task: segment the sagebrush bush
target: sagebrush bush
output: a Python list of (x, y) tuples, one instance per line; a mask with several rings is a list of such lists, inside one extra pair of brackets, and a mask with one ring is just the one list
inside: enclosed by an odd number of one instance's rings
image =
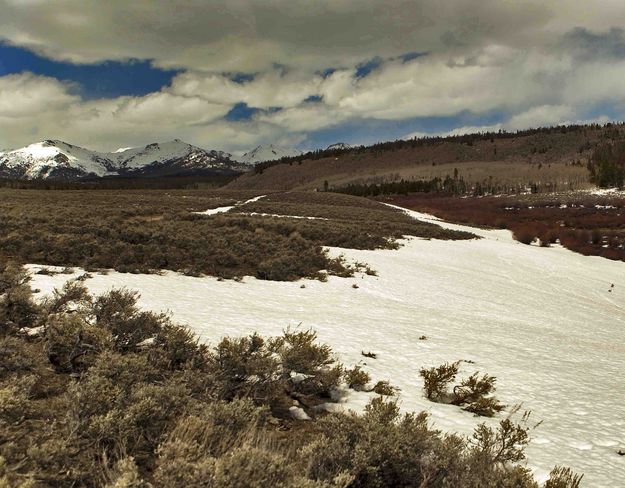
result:
[(214, 485), (229, 488), (245, 487), (254, 488), (263, 488), (269, 486), (280, 488), (285, 488), (292, 486), (289, 482), (291, 466), (286, 461), (285, 457), (277, 453), (254, 447), (245, 446), (234, 449), (217, 460), (214, 471)]
[(299, 216), (318, 214), (325, 219), (312, 220), (250, 215), (254, 205), (237, 207), (236, 212), (208, 216), (191, 213), (216, 207), (219, 203), (232, 204), (255, 195), (248, 193), (189, 191), (142, 191), (130, 192), (92, 191), (87, 194), (79, 191), (32, 192), (0, 189), (0, 255), (14, 256), (21, 261), (60, 266), (80, 266), (89, 271), (105, 268), (134, 273), (153, 273), (165, 269), (180, 272), (190, 276), (212, 275), (230, 279), (248, 275), (263, 279), (286, 281), (304, 277), (322, 278), (321, 269), (340, 276), (353, 275), (353, 270), (324, 251), (325, 246), (367, 249), (398, 247), (396, 240), (405, 235), (459, 239), (472, 238), (470, 234), (448, 230), (412, 219), (399, 211), (365, 199), (338, 195), (330, 200), (305, 193), (277, 194), (267, 205), (281, 207), (268, 212)]
[(282, 337), (275, 342), (274, 346), (281, 358), (282, 364), (286, 372), (294, 371), (305, 374), (313, 374), (321, 368), (331, 364), (335, 361), (331, 356), (331, 350), (329, 346), (316, 343), (317, 335), (313, 330), (294, 332), (286, 328)]
[(13, 332), (22, 328), (29, 328), (35, 326), (39, 311), (37, 306), (32, 298), (30, 288), (26, 285), (19, 285), (10, 288), (0, 295), (0, 334), (4, 334)]
[(376, 383), (372, 389), (374, 393), (385, 396), (394, 396), (399, 392), (399, 388), (391, 385), (387, 380), (381, 380)]
[(349, 388), (351, 388), (357, 391), (362, 391), (371, 379), (370, 375), (366, 372), (358, 365), (353, 368), (345, 371), (344, 376), (346, 382)]
[[(122, 290), (94, 298), (74, 284), (57, 293), (36, 310), (35, 323), (45, 325), (42, 337), (32, 336), (13, 328), (0, 338), (0, 487), (76, 486), (118, 488), (147, 488), (151, 486), (337, 488), (380, 486), (417, 486), (434, 488), (495, 486), (538, 488), (527, 469), (517, 466), (528, 440), (527, 429), (505, 420), (495, 429), (480, 425), (471, 439), (431, 430), (426, 413), (400, 415), (396, 401), (372, 400), (363, 415), (318, 412), (316, 408), (344, 378), (345, 367), (335, 361), (330, 348), (317, 343), (313, 331), (286, 331), (281, 337), (265, 339), (257, 335), (241, 338), (225, 338), (213, 348), (199, 344), (190, 331), (161, 316), (143, 314), (136, 305), (137, 296)], [(474, 376), (459, 385), (458, 394), (479, 404), (494, 383), (488, 376)], [(553, 471), (548, 488), (577, 488), (579, 477), (561, 467)], [(295, 399), (313, 418), (303, 425), (291, 417), (289, 410)], [(363, 372), (355, 367), (346, 373), (356, 379), (353, 387), (364, 380)], [(8, 280), (4, 293), (23, 286), (21, 278)], [(133, 324), (142, 329), (135, 336)]]
[(18, 385), (5, 384), (0, 384), (0, 422), (15, 423), (21, 421), (28, 413), (29, 401), (28, 396), (28, 392)]
[(84, 370), (94, 362), (99, 354), (107, 350), (112, 350), (114, 345), (114, 338), (110, 331), (88, 322), (85, 317), (77, 314), (50, 315), (45, 325), (45, 345), (48, 358), (52, 365), (61, 371), (79, 372)]
[(117, 461), (112, 469), (107, 470), (106, 476), (107, 482), (104, 488), (149, 488), (150, 485), (141, 478), (137, 465), (132, 457), (126, 457)]
[(424, 381), (424, 388), (427, 398), (434, 401), (442, 400), (446, 393), (449, 385), (454, 381), (458, 372), (459, 362), (453, 363), (446, 363), (442, 365), (428, 369), (423, 368), (420, 370), (420, 374)]
[(437, 367), (420, 369), (420, 374), (424, 381), (424, 388), (427, 398), (433, 401), (452, 404), (462, 406), (464, 410), (471, 412), (478, 416), (485, 416), (490, 417), (506, 408), (495, 398), (490, 396), (495, 390), (496, 377), (485, 374), (480, 377), (479, 373), (475, 373), (468, 378), (464, 379), (449, 392), (449, 386), (455, 381), (459, 367), (459, 362), (446, 363)]
[(251, 336), (235, 339), (226, 337), (217, 345), (211, 359), (211, 369), (214, 379), (214, 390), (217, 398), (230, 401), (238, 397), (248, 397), (263, 403), (272, 403), (280, 387), (280, 379), (282, 375), (282, 369), (271, 345), (272, 344), (255, 333)]
[(549, 479), (545, 482), (544, 488), (579, 488), (583, 477), (583, 475), (577, 475), (569, 467), (563, 467), (557, 466), (551, 471)]

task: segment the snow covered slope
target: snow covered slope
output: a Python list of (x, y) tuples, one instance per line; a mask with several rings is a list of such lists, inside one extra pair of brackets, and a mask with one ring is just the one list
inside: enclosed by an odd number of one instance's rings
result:
[(111, 170), (113, 165), (106, 154), (91, 151), (59, 141), (49, 140), (29, 145), (21, 149), (0, 153), (0, 176), (33, 179), (53, 177), (73, 178), (85, 175), (104, 176)]
[(119, 150), (111, 153), (104, 153), (92, 151), (57, 140), (46, 140), (20, 149), (0, 153), (0, 177), (35, 179), (73, 179), (85, 177), (99, 177), (111, 175), (138, 176), (156, 176), (166, 174), (181, 174), (215, 170), (244, 170), (246, 167), (232, 160), (232, 155), (219, 151), (208, 151), (177, 140), (164, 143), (153, 143), (144, 147)]
[(270, 144), (268, 145), (261, 145), (246, 153), (239, 159), (240, 162), (248, 164), (254, 164), (266, 161), (276, 160), (285, 157), (290, 157), (302, 155), (301, 151), (291, 148), (286, 148)]
[[(586, 257), (559, 247), (543, 248), (516, 243), (506, 230), (488, 231), (447, 224), (411, 211), (413, 216), (479, 234), (484, 238), (470, 241), (407, 240), (399, 250), (364, 251), (331, 249), (333, 255), (343, 252), (350, 259), (368, 263), (380, 276), (359, 275), (352, 279), (330, 277), (327, 283), (308, 281), (303, 289), (300, 283), (270, 282), (247, 278), (241, 283), (166, 273), (162, 276), (123, 274), (95, 275), (84, 283), (97, 294), (122, 285), (142, 293), (140, 304), (150, 310), (171, 310), (174, 319), (189, 325), (205, 340), (214, 343), (225, 335), (238, 336), (256, 331), (269, 335), (280, 334), (286, 326), (316, 329), (322, 342), (330, 344), (345, 364), (361, 363), (375, 380), (386, 379), (401, 388), (400, 405), (406, 411), (429, 411), (435, 427), (468, 435), (480, 420), (454, 406), (431, 403), (424, 398), (419, 369), (461, 359), (474, 361), (462, 364), (462, 376), (478, 371), (497, 376), (497, 397), (508, 405), (523, 404), (522, 410), (532, 410), (532, 420), (544, 422), (532, 432), (532, 442), (527, 450), (528, 463), (540, 480), (554, 464), (568, 465), (585, 475), (583, 486), (596, 488), (625, 486), (625, 458), (615, 452), (625, 448), (625, 391), (622, 380), (625, 369), (625, 264), (596, 257)], [(47, 292), (62, 284), (68, 276), (34, 275), (32, 286)], [(367, 394), (351, 392), (345, 406), (360, 410), (368, 399)], [(377, 360), (362, 357), (362, 350), (377, 352)], [(485, 421), (495, 424), (498, 418)]]

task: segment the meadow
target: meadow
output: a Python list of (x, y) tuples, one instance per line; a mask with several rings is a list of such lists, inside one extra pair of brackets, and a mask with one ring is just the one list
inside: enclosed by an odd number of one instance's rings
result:
[[(215, 190), (38, 191), (2, 189), (0, 193), (0, 255), (22, 263), (35, 263), (62, 266), (80, 266), (88, 270), (112, 269), (135, 273), (157, 273), (165, 269), (194, 276), (207, 275), (232, 278), (248, 275), (270, 280), (293, 280), (303, 277), (322, 278), (328, 274), (350, 276), (354, 271), (339, 258), (330, 258), (323, 246), (361, 249), (396, 248), (398, 239), (405, 235), (445, 239), (472, 239), (472, 234), (444, 230), (435, 225), (418, 222), (394, 209), (357, 197), (319, 193), (271, 194), (263, 201), (237, 207), (228, 212), (202, 216), (198, 212), (231, 205), (258, 196), (258, 192)], [(278, 215), (249, 215), (259, 211)], [(319, 219), (294, 218), (317, 215)]]

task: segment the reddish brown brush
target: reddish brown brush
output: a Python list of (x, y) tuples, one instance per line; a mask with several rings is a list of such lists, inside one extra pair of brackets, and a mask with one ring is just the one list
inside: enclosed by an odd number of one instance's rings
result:
[(415, 194), (391, 197), (384, 199), (396, 205), (432, 214), (447, 220), (481, 227), (509, 229), (520, 243), (531, 244), (536, 238), (542, 247), (559, 242), (565, 247), (580, 254), (601, 256), (609, 259), (625, 261), (625, 198), (621, 197), (595, 195), (583, 193), (561, 193), (557, 194), (525, 195), (497, 197), (463, 198), (426, 194)]

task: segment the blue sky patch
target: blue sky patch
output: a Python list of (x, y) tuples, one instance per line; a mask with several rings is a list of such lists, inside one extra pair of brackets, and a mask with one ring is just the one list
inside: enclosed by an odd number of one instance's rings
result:
[(256, 75), (257, 74), (251, 73), (225, 73), (224, 75), (226, 76), (232, 81), (238, 84), (242, 84), (253, 81), (255, 79)]
[(403, 63), (407, 63), (417, 58), (426, 56), (429, 54), (426, 52), (408, 52), (410, 53), (406, 53), (399, 56), (398, 57)]
[(383, 62), (382, 58), (378, 57), (373, 58), (357, 65), (356, 70), (356, 78), (362, 78), (367, 76), (373, 71), (381, 66)]
[(253, 116), (260, 109), (249, 107), (246, 103), (242, 102), (234, 105), (234, 107), (228, 112), (224, 118), (229, 121), (239, 121), (250, 120)]
[(23, 48), (16, 47), (0, 42), (0, 76), (25, 72), (52, 77), (64, 81), (71, 81), (77, 88), (78, 94), (87, 99), (112, 98), (120, 96), (142, 96), (159, 90), (164, 86), (169, 85), (172, 79), (180, 71), (174, 70), (163, 70), (153, 67), (148, 60), (132, 60), (125, 62), (109, 61), (102, 63), (81, 65), (49, 60)]

